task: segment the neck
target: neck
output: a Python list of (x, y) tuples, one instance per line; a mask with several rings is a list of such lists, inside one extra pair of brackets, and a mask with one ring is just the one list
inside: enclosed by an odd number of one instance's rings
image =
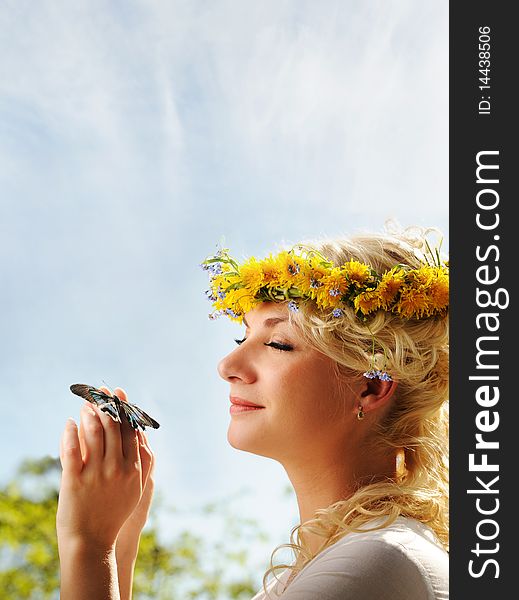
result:
[[(296, 494), (300, 517), (300, 523), (304, 523), (314, 518), (318, 509), (325, 509), (334, 503), (350, 498), (361, 486), (395, 477), (395, 454), (387, 452), (379, 456), (363, 453), (362, 459), (352, 460), (348, 454), (333, 454), (342, 457), (334, 462), (327, 457), (321, 458), (313, 456), (311, 462), (283, 464)], [(301, 538), (313, 555), (317, 554), (326, 538), (316, 533), (307, 533)], [(348, 460), (344, 460), (344, 455), (348, 456)]]

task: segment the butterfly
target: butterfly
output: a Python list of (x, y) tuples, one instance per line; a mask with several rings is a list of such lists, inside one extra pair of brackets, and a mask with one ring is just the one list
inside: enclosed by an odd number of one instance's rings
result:
[(156, 429), (161, 425), (136, 405), (121, 400), (116, 396), (111, 396), (96, 388), (85, 384), (74, 384), (70, 386), (70, 390), (75, 394), (94, 404), (111, 417), (115, 421), (121, 423), (121, 414), (124, 414), (133, 429), (138, 429), (139, 425), (144, 432), (146, 426)]

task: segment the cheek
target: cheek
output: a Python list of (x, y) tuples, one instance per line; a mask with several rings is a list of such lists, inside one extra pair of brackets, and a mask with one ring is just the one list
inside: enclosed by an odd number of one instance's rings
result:
[(322, 368), (316, 368), (313, 364), (309, 366), (303, 364), (282, 373), (278, 380), (279, 402), (275, 408), (287, 419), (287, 425), (298, 423), (306, 428), (314, 429), (336, 419), (342, 412), (342, 405), (337, 388), (334, 384), (333, 374)]

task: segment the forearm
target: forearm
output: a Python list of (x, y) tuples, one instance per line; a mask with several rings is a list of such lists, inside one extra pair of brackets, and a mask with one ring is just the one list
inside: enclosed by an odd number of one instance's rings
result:
[(117, 541), (115, 553), (117, 565), (120, 599), (123, 600), (131, 600), (132, 596), (133, 578), (135, 565), (138, 552), (139, 540), (130, 540), (118, 539)]
[(60, 600), (111, 600), (121, 600), (119, 589), (117, 567), (114, 547), (106, 548), (97, 548), (80, 541), (59, 543), (61, 581), (60, 588)]
[(120, 424), (94, 406), (85, 405), (81, 412), (82, 425), (79, 431), (74, 421), (68, 420), (61, 440), (60, 457), (63, 469), (56, 519), (61, 575), (61, 600), (131, 600), (133, 573), (141, 531), (148, 515), (153, 494), (153, 454), (143, 433), (132, 428), (125, 418)]

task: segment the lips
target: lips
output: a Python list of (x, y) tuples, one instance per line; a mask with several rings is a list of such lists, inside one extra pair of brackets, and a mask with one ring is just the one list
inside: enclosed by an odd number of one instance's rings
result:
[(237, 397), (232, 396), (231, 395), (230, 400), (233, 405), (250, 407), (255, 408), (265, 408), (262, 406), (257, 404)]

